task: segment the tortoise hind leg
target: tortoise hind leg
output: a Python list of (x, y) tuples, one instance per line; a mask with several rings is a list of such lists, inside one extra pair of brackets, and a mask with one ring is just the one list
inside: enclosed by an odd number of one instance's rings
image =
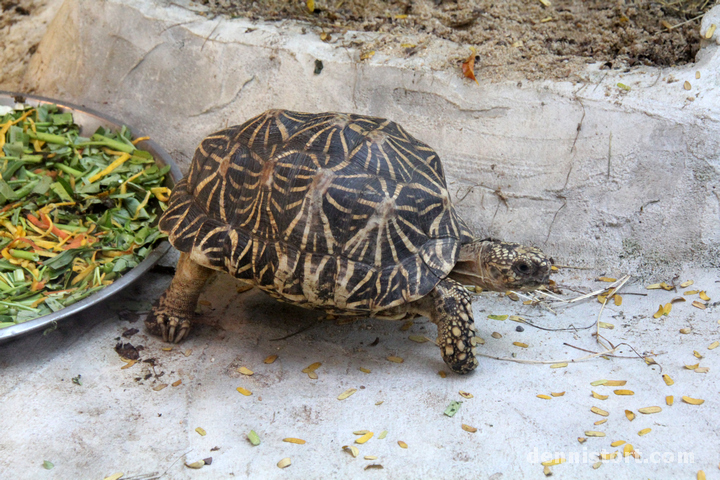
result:
[(177, 266), (175, 275), (170, 285), (153, 307), (145, 321), (146, 326), (149, 332), (156, 335), (162, 335), (164, 341), (178, 343), (186, 336), (190, 328), (196, 305), (203, 286), (213, 271), (192, 261), (187, 253), (181, 253)]
[(470, 295), (463, 285), (454, 280), (447, 278), (440, 282), (426, 298), (426, 302), (423, 314), (428, 316), (438, 327), (438, 336), (437, 343), (440, 348), (445, 363), (455, 372), (461, 374), (468, 373), (476, 368), (478, 364), (475, 354), (475, 330)]

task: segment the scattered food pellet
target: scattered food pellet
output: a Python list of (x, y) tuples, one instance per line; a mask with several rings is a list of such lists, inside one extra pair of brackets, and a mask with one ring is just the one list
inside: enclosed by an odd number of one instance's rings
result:
[(668, 406), (672, 406), (674, 402), (674, 397), (672, 396), (666, 396), (666, 403)]
[(594, 469), (596, 469), (600, 468), (601, 465), (602, 467), (602, 462), (597, 462), (592, 465), (593, 470)]
[(563, 397), (566, 392), (564, 391), (562, 392), (551, 392), (551, 395), (554, 397)]
[(707, 39), (711, 39), (716, 29), (716, 24), (711, 24), (709, 28), (707, 30), (705, 34), (705, 38)]
[(617, 395), (634, 395), (634, 392), (630, 390), (621, 389), (617, 389), (613, 392)]
[(602, 400), (606, 400), (609, 396), (610, 395), (602, 395), (597, 393), (593, 391), (591, 391), (592, 395), (592, 397), (598, 399)]
[(322, 367), (322, 363), (318, 362), (316, 362), (303, 369), (302, 372), (304, 373), (308, 373), (313, 372), (319, 368), (321, 365)]
[(492, 338), (498, 339), (502, 338), (502, 336), (501, 334), (497, 332), (493, 332), (491, 335)]
[(710, 297), (707, 295), (705, 291), (700, 291), (699, 293), (699, 297), (704, 301), (710, 301)]
[(639, 436), (643, 436), (651, 432), (651, 428), (647, 428), (640, 430), (638, 433)]
[(355, 440), (355, 443), (362, 444), (366, 443), (367, 441), (373, 437), (374, 433), (369, 431), (363, 435)]
[(264, 361), (265, 364), (271, 364), (275, 362), (279, 356), (274, 354), (267, 357)]
[(558, 458), (547, 461), (540, 463), (544, 466), (553, 466), (561, 464), (565, 462), (565, 458), (561, 457), (559, 458)]
[(601, 425), (607, 422), (607, 419), (601, 419), (603, 420), (599, 420), (595, 422), (594, 423), (595, 426), (600, 425)]
[(543, 394), (539, 394), (538, 393), (537, 398), (546, 399), (550, 399), (553, 398), (548, 395)]
[(408, 445), (403, 441), (398, 441), (397, 443), (401, 448), (406, 449), (408, 448)]
[(521, 342), (513, 342), (513, 345), (523, 348), (528, 348), (528, 344)]
[(623, 440), (619, 440), (611, 443), (611, 447), (616, 447), (622, 445), (626, 443), (627, 442)]
[(371, 455), (367, 455), (363, 457), (365, 458), (363, 459), (368, 460), (375, 460), (379, 457)]
[(369, 430), (364, 429), (362, 430), (358, 430), (353, 432), (354, 435), (364, 435), (370, 432)]
[(366, 368), (361, 367), (358, 369), (364, 373), (368, 374), (371, 373), (371, 370)]
[(585, 443), (587, 440), (587, 438), (583, 437), (578, 437), (578, 442), (581, 443)]
[(337, 398), (339, 400), (343, 400), (349, 397), (358, 391), (356, 390), (358, 389), (352, 388), (350, 389), (349, 389), (340, 394)]
[(291, 465), (291, 460), (289, 457), (285, 457), (287, 458), (284, 458), (278, 462), (277, 466), (282, 469), (287, 467)]
[(197, 427), (195, 430), (196, 432), (202, 436), (204, 436), (206, 435), (206, 431), (202, 428), (201, 427)]
[(682, 334), (687, 334), (691, 333), (692, 330), (693, 329), (685, 327), (687, 328), (682, 328), (678, 331)]
[(610, 413), (597, 407), (593, 406), (592, 408), (591, 406), (591, 411), (596, 414), (603, 416), (608, 416), (609, 414)]
[(237, 391), (243, 395), (246, 396), (251, 396), (252, 394), (253, 393), (246, 389), (241, 387), (237, 387)]
[(171, 384), (174, 388), (175, 387), (179, 386), (182, 382), (181, 378), (180, 380), (178, 380)]
[(253, 375), (254, 373), (254, 372), (245, 367), (240, 367), (238, 370), (238, 372), (244, 375), (249, 376)]
[(283, 441), (289, 443), (297, 444), (302, 445), (306, 443), (306, 441), (298, 438), (294, 438), (290, 437), (288, 438), (284, 438)]
[(685, 81), (683, 85), (684, 89), (687, 90), (691, 90), (691, 85), (689, 81)]
[(699, 470), (697, 473), (697, 480), (706, 480), (706, 476), (703, 470)]
[(665, 381), (666, 385), (670, 386), (674, 384), (674, 382), (672, 378), (668, 375), (667, 374), (663, 374), (662, 376), (664, 381)]
[(193, 462), (189, 464), (185, 462), (185, 466), (192, 469), (198, 469), (202, 468), (205, 464), (204, 460), (198, 460), (200, 461)]
[(714, 342), (710, 344), (707, 348), (709, 349), (707, 350), (712, 350), (720, 346), (720, 342), (716, 341), (714, 341)]
[(250, 441), (252, 445), (257, 446), (261, 443), (260, 439), (258, 435), (255, 431), (251, 430), (247, 435), (248, 440)]
[(585, 435), (588, 437), (605, 437), (605, 433), (604, 432), (594, 431), (585, 431)]
[(632, 411), (628, 410), (625, 410), (625, 414), (629, 421), (633, 421), (634, 420), (636, 416), (635, 415)]
[(464, 430), (468, 432), (473, 433), (477, 432), (477, 428), (464, 424), (461, 425), (461, 426), (463, 430)]
[(458, 393), (463, 397), (467, 399), (470, 399), (475, 397), (471, 394), (467, 392), (460, 390)]
[(394, 363), (403, 363), (404, 361), (404, 359), (400, 357), (396, 356), (389, 356), (388, 355), (387, 360)]
[(661, 407), (657, 406), (652, 406), (650, 407), (646, 407), (640, 408), (637, 410), (641, 413), (646, 414), (650, 414), (657, 413), (662, 411)]
[(682, 400), (686, 403), (693, 405), (700, 405), (705, 402), (704, 401), (703, 399), (697, 399), (687, 396), (682, 396)]

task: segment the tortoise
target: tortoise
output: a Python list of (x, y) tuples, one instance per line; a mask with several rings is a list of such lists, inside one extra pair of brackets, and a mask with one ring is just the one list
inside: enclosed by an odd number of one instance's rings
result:
[(201, 289), (213, 270), (224, 271), (245, 283), (255, 286), (279, 300), (336, 315), (366, 316), (394, 320), (425, 316), (438, 326), (438, 341), (444, 361), (457, 373), (467, 373), (477, 367), (475, 329), (468, 283), (492, 291), (531, 290), (548, 283), (552, 260), (535, 248), (489, 239), (476, 238), (451, 203), (440, 158), (434, 150), (409, 134), (399, 124), (382, 118), (340, 113), (311, 114), (272, 109), (244, 123), (209, 135), (197, 148), (188, 175), (175, 186), (159, 225), (174, 247), (181, 252), (175, 276), (146, 319), (147, 330), (169, 342), (178, 342), (187, 336)]

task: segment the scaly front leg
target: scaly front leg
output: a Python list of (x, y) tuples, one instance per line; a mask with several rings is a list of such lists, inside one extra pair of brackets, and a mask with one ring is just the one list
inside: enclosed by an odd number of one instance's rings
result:
[(164, 341), (178, 343), (186, 336), (190, 328), (196, 305), (203, 286), (213, 271), (192, 261), (187, 253), (181, 253), (173, 280), (168, 288), (153, 307), (145, 321), (146, 326), (149, 332), (156, 335), (162, 335)]
[(446, 364), (455, 372), (461, 374), (469, 373), (477, 367), (478, 362), (475, 356), (475, 346), (477, 341), (475, 337), (476, 329), (474, 323), (470, 295), (463, 285), (452, 279), (446, 278), (440, 282), (428, 296), (430, 300), (425, 302), (425, 310), (423, 314), (428, 316), (432, 322), (436, 324), (438, 329), (438, 336), (437, 343), (441, 349), (442, 356)]

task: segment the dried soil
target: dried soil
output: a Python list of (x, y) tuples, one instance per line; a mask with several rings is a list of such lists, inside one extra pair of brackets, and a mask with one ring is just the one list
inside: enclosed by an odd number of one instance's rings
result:
[[(358, 31), (386, 33), (381, 40), (365, 45), (360, 42), (352, 42), (362, 49), (366, 57), (373, 51), (399, 56), (409, 56), (421, 53), (425, 43), (433, 38), (447, 39), (465, 47), (473, 46), (478, 54), (475, 75), (482, 78), (495, 78), (516, 73), (529, 79), (564, 78), (575, 75), (589, 62), (602, 62), (606, 68), (624, 68), (640, 65), (664, 67), (692, 62), (699, 47), (699, 17), (719, 0), (666, 0), (660, 1), (638, 0), (507, 0), (499, 2), (484, 0), (315, 0), (313, 13), (309, 12), (306, 1), (298, 0), (192, 0), (206, 16), (223, 15), (275, 21), (290, 19), (305, 21), (326, 38), (341, 32)], [(448, 52), (448, 64), (457, 63), (459, 50)]]

